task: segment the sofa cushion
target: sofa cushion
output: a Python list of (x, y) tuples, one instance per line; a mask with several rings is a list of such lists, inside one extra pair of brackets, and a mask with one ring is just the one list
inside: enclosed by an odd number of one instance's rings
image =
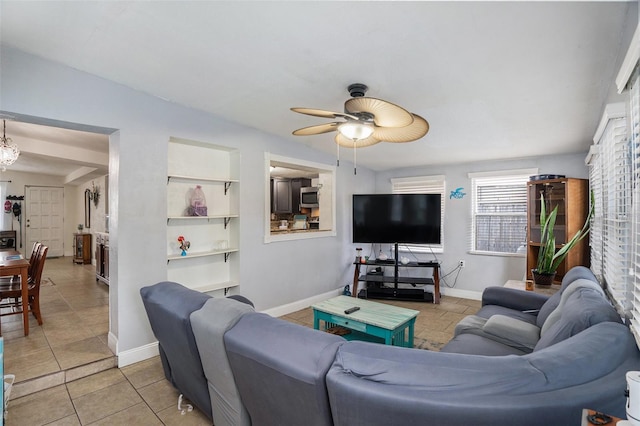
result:
[(516, 342), (518, 347), (523, 346), (527, 348), (533, 349), (540, 338), (540, 329), (535, 325), (502, 315), (495, 315), (488, 319), (483, 328), (484, 332), (489, 335), (494, 336), (511, 345), (509, 342)]
[(575, 291), (566, 300), (562, 309), (560, 318), (541, 334), (541, 338), (535, 346), (534, 351), (538, 351), (556, 344), (581, 332), (594, 325), (603, 322), (611, 322), (622, 323), (621, 318), (614, 308), (604, 296), (601, 289), (597, 289), (588, 287), (577, 287)]
[(316, 426), (333, 425), (325, 381), (326, 373), (333, 362), (338, 347), (346, 342), (343, 338), (262, 314), (250, 313), (244, 315), (224, 336), (225, 347), (236, 383), (253, 425), (295, 425)]
[(191, 314), (191, 323), (196, 340), (205, 375), (208, 381), (209, 392), (213, 415), (213, 421), (216, 426), (250, 426), (251, 422), (248, 414), (240, 399), (226, 354), (223, 338), (226, 331), (233, 327), (244, 314), (255, 311), (249, 304), (226, 298), (214, 298), (207, 301), (201, 309)]
[[(506, 307), (497, 305), (484, 305), (475, 315), (487, 319), (495, 315), (503, 315), (507, 316), (532, 324), (536, 324), (536, 317), (537, 311), (533, 313), (524, 312)], [(516, 290), (519, 291), (524, 292), (520, 290)]]
[(550, 297), (540, 309), (537, 318), (537, 323), (538, 327), (542, 327), (550, 314), (555, 310), (559, 303), (563, 292), (571, 283), (578, 279), (586, 279), (597, 283), (598, 282), (594, 274), (589, 268), (582, 266), (575, 266), (566, 273), (563, 278), (560, 290)]
[[(367, 425), (400, 424), (422, 424), (445, 425), (451, 426), (516, 424), (522, 426), (578, 424), (581, 408), (590, 407), (619, 416), (624, 413), (624, 373), (640, 364), (638, 350), (629, 330), (622, 324), (602, 323), (547, 349), (522, 356), (487, 357), (427, 351), (351, 342), (341, 347), (327, 376), (327, 384), (335, 425)], [(602, 347), (617, 349), (614, 351), (598, 350)]]
[(208, 388), (196, 342), (192, 330), (190, 317), (191, 313), (201, 308), (211, 296), (187, 288), (175, 282), (161, 282), (154, 285), (141, 288), (140, 292), (150, 323), (153, 332), (158, 341), (165, 377), (189, 400), (208, 416), (212, 419), (211, 403)]
[(559, 320), (563, 312), (564, 306), (568, 300), (572, 297), (574, 293), (581, 291), (583, 289), (590, 289), (595, 293), (600, 295), (602, 299), (607, 298), (599, 284), (587, 279), (577, 279), (569, 284), (563, 292), (557, 307), (548, 317), (540, 329), (540, 334), (542, 337), (552, 325)]
[(503, 344), (489, 338), (469, 333), (464, 333), (456, 336), (440, 349), (440, 352), (454, 353), (474, 355), (496, 356), (513, 355), (524, 355), (530, 352), (530, 350), (525, 351), (514, 347)]

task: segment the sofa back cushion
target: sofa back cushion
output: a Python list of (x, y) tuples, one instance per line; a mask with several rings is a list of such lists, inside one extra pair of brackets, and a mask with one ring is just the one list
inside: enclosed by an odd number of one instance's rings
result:
[[(542, 331), (540, 339), (534, 348), (534, 352), (546, 348), (577, 334), (596, 324), (603, 322), (613, 322), (622, 323), (621, 318), (614, 308), (606, 298), (601, 289), (597, 289), (592, 287), (577, 287), (567, 298), (559, 313), (559, 319)], [(574, 285), (579, 284), (577, 281)]]
[(249, 313), (242, 316), (235, 326), (225, 333), (224, 338), (227, 355), (240, 396), (250, 416), (253, 425), (288, 425), (325, 426), (333, 425), (325, 381), (325, 376), (334, 359), (336, 351), (345, 342), (343, 338), (262, 314), (256, 313)]
[(224, 342), (224, 334), (235, 325), (242, 316), (255, 310), (248, 304), (227, 298), (212, 298), (206, 302), (202, 308), (191, 314), (191, 321), (205, 375), (208, 382), (214, 425), (219, 426), (250, 426), (251, 422), (248, 414), (240, 399), (226, 354)]
[(541, 308), (537, 316), (536, 325), (541, 329), (548, 317), (557, 307), (560, 302), (561, 296), (565, 289), (576, 280), (581, 279), (586, 279), (598, 283), (597, 279), (593, 273), (589, 268), (582, 266), (575, 266), (566, 273), (563, 278), (560, 290), (550, 297)]
[(189, 400), (208, 416), (212, 418), (211, 404), (206, 380), (196, 342), (192, 330), (190, 316), (193, 312), (200, 309), (211, 296), (187, 288), (175, 282), (161, 282), (151, 286), (143, 287), (140, 291), (153, 333), (158, 340), (161, 358), (166, 378)]

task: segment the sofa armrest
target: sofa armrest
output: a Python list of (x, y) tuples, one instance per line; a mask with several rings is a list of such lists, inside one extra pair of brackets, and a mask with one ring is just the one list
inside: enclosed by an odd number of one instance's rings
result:
[(488, 287), (483, 291), (482, 298), (482, 306), (491, 305), (496, 305), (520, 311), (536, 311), (540, 309), (544, 303), (548, 300), (549, 296), (531, 292), (524, 291), (517, 289), (494, 286)]

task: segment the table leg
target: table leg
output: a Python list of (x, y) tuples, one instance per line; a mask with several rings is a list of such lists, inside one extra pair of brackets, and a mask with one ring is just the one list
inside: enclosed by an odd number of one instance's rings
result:
[(360, 264), (356, 262), (355, 267), (352, 290), (352, 297), (357, 297), (358, 285), (359, 281), (360, 269)]
[(319, 317), (314, 309), (314, 328), (315, 330), (319, 330)]
[(410, 323), (408, 329), (408, 334), (407, 347), (412, 348), (413, 348), (414, 344), (414, 327), (415, 319), (413, 319)]
[(28, 288), (28, 267), (22, 267), (21, 270), (21, 286), (23, 315), (24, 331), (24, 335), (28, 337), (29, 331), (29, 311)]
[(433, 277), (434, 283), (434, 295), (433, 300), (434, 304), (439, 304), (440, 302), (440, 292), (439, 271), (439, 265), (438, 265), (434, 267)]

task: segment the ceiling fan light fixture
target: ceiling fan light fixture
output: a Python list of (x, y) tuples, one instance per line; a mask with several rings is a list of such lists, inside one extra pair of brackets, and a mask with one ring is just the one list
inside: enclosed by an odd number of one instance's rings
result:
[(4, 171), (6, 166), (13, 164), (16, 161), (20, 154), (20, 151), (17, 145), (13, 143), (12, 139), (6, 137), (6, 120), (3, 120), (3, 134), (0, 140), (0, 165)]
[(338, 131), (345, 137), (351, 140), (355, 141), (367, 138), (373, 134), (374, 130), (373, 126), (367, 123), (356, 121), (348, 121), (338, 126)]

